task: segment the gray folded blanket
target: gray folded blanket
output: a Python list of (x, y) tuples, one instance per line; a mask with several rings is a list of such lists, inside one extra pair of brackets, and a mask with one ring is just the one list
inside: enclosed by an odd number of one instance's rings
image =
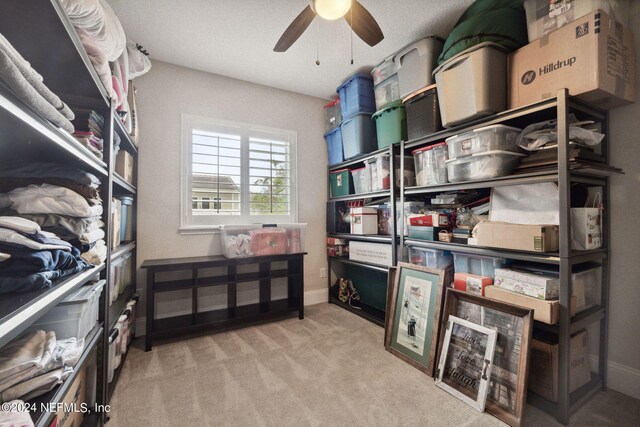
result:
[(0, 33), (0, 77), (18, 97), (43, 116), (54, 124), (71, 133), (75, 130), (70, 120), (74, 119), (74, 114), (69, 108), (59, 97), (49, 90), (43, 82), (43, 78), (30, 65), (13, 47), (4, 36)]

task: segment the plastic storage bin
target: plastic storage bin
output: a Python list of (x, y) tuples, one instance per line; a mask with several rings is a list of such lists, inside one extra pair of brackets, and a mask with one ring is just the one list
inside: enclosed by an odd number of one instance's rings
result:
[(411, 264), (420, 265), (432, 268), (443, 269), (453, 264), (453, 256), (447, 251), (438, 250), (423, 248), (422, 247), (408, 246), (409, 256), (409, 260)]
[(385, 108), (389, 104), (400, 99), (399, 87), (399, 83), (397, 74), (394, 74), (379, 84), (374, 86), (375, 102), (377, 111)]
[(477, 153), (497, 150), (515, 152), (521, 152), (522, 150), (516, 143), (517, 138), (522, 130), (518, 128), (502, 125), (491, 125), (458, 135), (453, 136), (446, 139), (448, 154), (449, 158), (453, 159)]
[(343, 147), (342, 134), (340, 126), (339, 126), (334, 129), (328, 132), (324, 136), (327, 144), (328, 154), (328, 165), (334, 165), (340, 163), (344, 160), (343, 153)]
[(262, 256), (282, 254), (286, 254), (288, 249), (287, 232), (285, 229), (277, 227), (262, 227), (264, 228), (251, 230), (249, 231), (250, 239), (250, 247), (251, 253), (255, 256)]
[(70, 295), (35, 322), (26, 330), (31, 331), (37, 330), (54, 331), (57, 339), (65, 339), (70, 338), (83, 339), (93, 329), (97, 322), (99, 311), (99, 297), (107, 281), (101, 280), (92, 284), (81, 287)]
[(131, 312), (128, 318), (129, 324), (128, 344), (130, 344), (135, 336), (135, 331), (136, 315), (137, 301), (134, 299), (128, 302), (125, 308)]
[(390, 189), (390, 156), (386, 154), (382, 154), (375, 157), (376, 167), (376, 175), (374, 178), (372, 175), (372, 187), (373, 191), (379, 191), (387, 189)]
[(437, 59), (441, 52), (443, 47), (443, 41), (435, 37), (427, 37), (416, 41), (403, 48), (395, 55), (394, 60), (397, 70), (399, 82), (400, 95), (401, 99), (418, 90), (434, 83), (432, 73), (437, 63)]
[(591, 266), (584, 269), (580, 269), (572, 273), (572, 287), (573, 293), (576, 297), (576, 311), (579, 312), (592, 307), (600, 303), (602, 272), (601, 266)]
[(395, 101), (382, 110), (376, 112), (372, 117), (375, 122), (378, 148), (380, 149), (407, 139), (406, 130), (406, 117), (405, 110), (401, 101)]
[(602, 9), (606, 13), (627, 28), (628, 18), (628, 1), (620, 0), (575, 0), (570, 3), (562, 2), (551, 2), (548, 0), (525, 0), (524, 5), (526, 16), (529, 43), (568, 24), (569, 23), (598, 9)]
[(355, 194), (359, 194), (371, 192), (371, 179), (369, 175), (369, 169), (365, 167), (357, 169), (351, 171), (353, 181), (354, 185)]
[(343, 120), (357, 113), (364, 112), (373, 113), (375, 110), (375, 97), (373, 89), (373, 80), (370, 75), (363, 73), (356, 73), (350, 77), (337, 88), (337, 92), (339, 95), (341, 112)]
[(333, 171), (329, 174), (331, 185), (331, 197), (339, 197), (348, 195), (353, 193), (353, 187), (352, 180), (349, 169), (341, 169), (339, 170)]
[(335, 99), (335, 100), (324, 106), (325, 118), (325, 132), (328, 133), (337, 128), (340, 124), (342, 120), (342, 116), (340, 106), (340, 98)]
[(450, 159), (445, 162), (449, 181), (454, 182), (471, 181), (494, 178), (509, 175), (518, 165), (523, 154), (516, 153), (505, 151), (489, 151), (455, 159)]
[(396, 164), (395, 183), (398, 188), (400, 187), (400, 179), (402, 178), (404, 181), (404, 186), (407, 187), (416, 186), (416, 176), (415, 171), (414, 162), (411, 156), (404, 156), (404, 169), (402, 172), (400, 169), (400, 156), (396, 156)]
[(284, 229), (286, 234), (286, 253), (299, 253), (304, 252), (305, 248), (306, 231), (307, 227), (307, 223), (289, 223), (287, 224), (279, 224), (276, 226), (280, 229)]
[(434, 241), (438, 241), (438, 236), (439, 232), (447, 229), (442, 227), (418, 226), (407, 225), (409, 239), (414, 239)]
[(120, 332), (117, 325), (110, 331), (109, 338), (109, 342), (107, 362), (107, 382), (110, 383), (113, 381), (115, 370), (114, 364), (116, 351), (116, 347), (119, 343), (118, 338)]
[(133, 215), (130, 215), (130, 208), (133, 204), (133, 197), (129, 196), (117, 196), (121, 203), (121, 211), (120, 234), (120, 241), (123, 242), (126, 240), (128, 221), (129, 217)]
[(250, 239), (251, 241), (250, 231), (262, 228), (262, 226), (258, 224), (251, 224), (247, 225), (224, 225), (220, 227), (220, 233), (221, 250), (223, 255), (228, 258), (248, 257), (252, 255), (250, 248)]
[(118, 333), (117, 337), (115, 341), (115, 352), (113, 360), (113, 367), (115, 371), (120, 366), (122, 359), (123, 352), (122, 351), (122, 344), (123, 340), (126, 340), (125, 333), (125, 323), (127, 319), (125, 315), (121, 315), (118, 319), (116, 326)]
[(345, 117), (341, 125), (344, 159), (347, 160), (356, 156), (378, 150), (377, 145), (375, 125), (372, 119), (372, 113), (363, 113), (355, 113), (353, 116)]
[(406, 110), (407, 126), (407, 136), (408, 140), (418, 139), (442, 129), (436, 85), (431, 85), (409, 95), (402, 100)]
[(450, 127), (477, 118), (503, 111), (506, 107), (507, 81), (507, 53), (498, 45), (491, 43), (481, 43), (458, 54), (439, 66), (434, 72), (436, 82), (438, 90), (438, 98), (443, 126)]
[(500, 268), (506, 265), (506, 260), (503, 258), (487, 257), (471, 255), (453, 252), (454, 268), (456, 273), (468, 273), (481, 276), (494, 278), (496, 268)]
[(447, 154), (447, 148), (444, 142), (433, 145), (417, 149), (412, 151), (415, 166), (416, 176), (416, 184), (419, 186), (437, 185), (447, 183), (447, 169), (445, 163), (448, 159)]
[(384, 81), (397, 74), (397, 71), (393, 55), (392, 55), (376, 66), (371, 72), (374, 86), (380, 85)]

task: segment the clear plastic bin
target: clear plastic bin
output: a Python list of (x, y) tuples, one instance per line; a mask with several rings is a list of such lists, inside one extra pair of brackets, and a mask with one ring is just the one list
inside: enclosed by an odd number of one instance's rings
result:
[(101, 280), (94, 283), (82, 287), (70, 295), (35, 322), (26, 330), (31, 331), (38, 330), (51, 331), (55, 331), (57, 339), (63, 339), (72, 338), (83, 339), (94, 327), (98, 320), (100, 295), (107, 281)]
[[(377, 183), (375, 183), (377, 191), (391, 188), (390, 187), (390, 156), (385, 154), (376, 156), (376, 167), (377, 175), (376, 177)], [(372, 178), (372, 188), (374, 183)]]
[(306, 235), (307, 223), (289, 223), (287, 224), (277, 224), (277, 228), (285, 230), (287, 243), (286, 248), (286, 253), (299, 253), (304, 252), (305, 248), (305, 241)]
[(445, 163), (448, 158), (447, 153), (447, 149), (444, 142), (433, 145), (417, 149), (412, 152), (414, 160), (416, 175), (416, 184), (420, 186), (435, 185), (447, 183), (447, 171)]
[(340, 98), (335, 99), (335, 100), (324, 106), (325, 118), (325, 132), (328, 133), (340, 126), (342, 120), (342, 116), (340, 108)]
[(506, 260), (502, 258), (487, 257), (471, 255), (453, 252), (454, 268), (456, 273), (468, 273), (486, 277), (494, 277), (496, 268), (500, 268), (506, 265)]
[(511, 174), (518, 165), (524, 154), (502, 151), (491, 151), (483, 153), (479, 153), (468, 156), (455, 159), (446, 160), (447, 173), (449, 182), (458, 182), (488, 179), (504, 176)]
[(249, 225), (224, 225), (220, 227), (221, 232), (220, 236), (221, 248), (222, 253), (225, 257), (230, 258), (247, 257), (252, 256), (250, 245), (251, 239), (250, 231), (262, 228), (262, 225), (258, 224), (251, 224)]
[(369, 170), (365, 167), (357, 169), (351, 171), (352, 176), (354, 184), (355, 194), (359, 194), (371, 192), (371, 179), (369, 175)]
[(395, 183), (398, 188), (400, 185), (400, 181), (401, 177), (403, 178), (405, 187), (410, 187), (416, 185), (416, 178), (414, 160), (413, 162), (412, 156), (404, 156), (404, 169), (402, 172), (400, 169), (400, 156), (396, 156), (396, 166)]
[(397, 73), (397, 69), (392, 56), (390, 56), (381, 63), (375, 67), (373, 69), (371, 72), (373, 80), (373, 84), (378, 85), (389, 78)]
[(420, 265), (432, 268), (444, 269), (453, 264), (453, 256), (447, 251), (438, 250), (423, 248), (422, 247), (408, 246), (409, 254), (409, 260), (411, 264)]
[(576, 297), (576, 311), (579, 312), (592, 307), (600, 303), (602, 272), (601, 266), (596, 266), (572, 273), (572, 281), (573, 293)]
[(446, 142), (449, 158), (453, 159), (466, 156), (473, 154), (499, 150), (499, 151), (522, 152), (522, 150), (516, 143), (517, 138), (522, 130), (518, 128), (502, 125), (493, 125), (475, 129), (472, 131), (446, 138)]
[(399, 87), (399, 83), (397, 74), (394, 74), (374, 87), (376, 109), (380, 110), (384, 108), (389, 104), (394, 101), (400, 100)]
[(255, 256), (262, 256), (283, 254), (287, 253), (288, 245), (286, 230), (278, 227), (265, 227), (260, 229), (249, 230), (250, 238), (250, 251)]
[(377, 191), (381, 191), (381, 188), (379, 188), (377, 174), (378, 174), (377, 169), (377, 165), (376, 158), (374, 158), (365, 160), (365, 168), (368, 170), (367, 175), (370, 181), (368, 189), (373, 192)]

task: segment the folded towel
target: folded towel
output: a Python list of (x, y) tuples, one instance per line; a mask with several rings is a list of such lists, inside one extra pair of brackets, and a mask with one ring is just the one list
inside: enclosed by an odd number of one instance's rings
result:
[(103, 263), (106, 259), (107, 249), (106, 244), (104, 240), (98, 240), (93, 248), (86, 252), (81, 255), (81, 258), (88, 263), (94, 265), (99, 265)]
[(1, 178), (19, 178), (28, 179), (43, 178), (45, 183), (50, 179), (64, 179), (72, 181), (80, 185), (96, 188), (100, 187), (101, 181), (94, 175), (81, 169), (56, 163), (42, 162), (30, 162), (12, 169), (1, 170), (0, 175)]
[(93, 230), (86, 233), (80, 236), (80, 241), (84, 244), (94, 243), (95, 242), (105, 237), (105, 231), (99, 228), (94, 230)]
[[(70, 234), (79, 238), (80, 236), (97, 228), (104, 227), (104, 223), (99, 217), (77, 218), (55, 214), (28, 214), (23, 216), (37, 223), (43, 228), (48, 228), (61, 227), (67, 230)], [(67, 233), (55, 233), (58, 234), (67, 236)]]
[(37, 366), (41, 359), (45, 348), (46, 340), (46, 333), (43, 331), (35, 331), (11, 342), (5, 346), (0, 351), (0, 380), (7, 380), (14, 376), (30, 370)]
[(18, 374), (0, 381), (0, 393), (16, 384), (26, 381), (34, 377), (54, 369), (54, 368), (46, 370), (46, 366), (52, 363), (52, 358), (56, 345), (56, 339), (55, 332), (50, 331), (45, 334), (45, 343), (43, 351), (39, 361), (32, 369), (26, 370)]
[(103, 205), (98, 205), (90, 206), (86, 199), (77, 193), (64, 187), (55, 186), (48, 184), (43, 184), (39, 186), (35, 185), (15, 189), (10, 192), (0, 195), (0, 206), (5, 205), (7, 199), (11, 202), (10, 207), (20, 214), (33, 214), (52, 213), (77, 217), (90, 217), (101, 216), (103, 212)]
[(0, 394), (0, 401), (4, 402), (19, 398), (27, 400), (37, 397), (50, 391), (64, 380), (73, 370), (71, 369), (61, 368), (35, 377), (31, 379), (13, 386)]
[(11, 229), (18, 232), (27, 233), (37, 233), (41, 231), (40, 226), (36, 223), (27, 219), (21, 217), (13, 216), (0, 216), (0, 227)]

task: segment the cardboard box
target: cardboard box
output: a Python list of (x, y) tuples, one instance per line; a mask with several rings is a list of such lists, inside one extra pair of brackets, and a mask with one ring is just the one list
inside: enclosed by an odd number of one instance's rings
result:
[(120, 238), (121, 216), (121, 200), (114, 198), (112, 201), (112, 210), (111, 215), (112, 233), (111, 237), (112, 241), (112, 249), (117, 248), (120, 244)]
[(512, 269), (507, 269), (501, 268), (495, 270), (495, 278), (494, 285), (518, 293), (540, 299), (544, 300), (559, 299), (559, 278), (550, 276)]
[[(549, 324), (555, 324), (558, 322), (560, 305), (558, 300), (549, 301), (547, 300), (542, 300), (510, 291), (494, 285), (492, 286), (486, 286), (484, 291), (486, 297), (534, 310), (534, 319), (541, 322)], [(570, 316), (574, 316), (576, 312), (576, 297), (572, 295), (570, 303)]]
[(438, 213), (429, 213), (427, 214), (413, 214), (409, 216), (410, 225), (415, 226), (421, 226), (444, 227), (449, 227), (449, 218), (447, 215)]
[[(558, 398), (558, 344), (542, 341), (535, 338), (531, 340), (528, 385), (528, 389), (550, 401), (557, 402)], [(587, 332), (583, 330), (575, 334), (570, 341), (570, 360), (569, 389), (571, 393), (590, 381), (591, 377), (588, 354), (587, 341)]]
[(349, 245), (349, 259), (351, 260), (369, 263), (384, 266), (390, 266), (393, 264), (392, 257), (392, 244), (363, 242), (357, 241), (351, 241)]
[(134, 184), (133, 175), (134, 162), (133, 157), (130, 153), (126, 151), (121, 149), (118, 153), (116, 157), (115, 172), (128, 183)]
[(374, 208), (362, 207), (350, 208), (350, 230), (351, 234), (366, 235), (377, 235), (378, 231), (378, 217), (377, 210)]
[(84, 414), (82, 411), (81, 405), (86, 402), (86, 367), (82, 367), (80, 371), (66, 394), (60, 403), (64, 404), (58, 411), (56, 414), (58, 427), (78, 427), (82, 425)]
[(635, 52), (632, 33), (601, 10), (597, 10), (513, 52), (509, 57), (509, 109), (536, 102), (540, 100), (556, 96), (558, 89), (568, 88), (570, 94), (595, 107), (609, 109), (635, 102), (636, 85)]
[(558, 226), (554, 225), (534, 225), (514, 224), (499, 222), (481, 222), (476, 226), (475, 231), (478, 246), (484, 246), (526, 251), (545, 252), (557, 251), (559, 247), (558, 234)]
[(485, 296), (485, 288), (492, 285), (493, 281), (491, 277), (486, 277), (468, 273), (454, 273), (454, 289), (460, 290), (474, 295)]

